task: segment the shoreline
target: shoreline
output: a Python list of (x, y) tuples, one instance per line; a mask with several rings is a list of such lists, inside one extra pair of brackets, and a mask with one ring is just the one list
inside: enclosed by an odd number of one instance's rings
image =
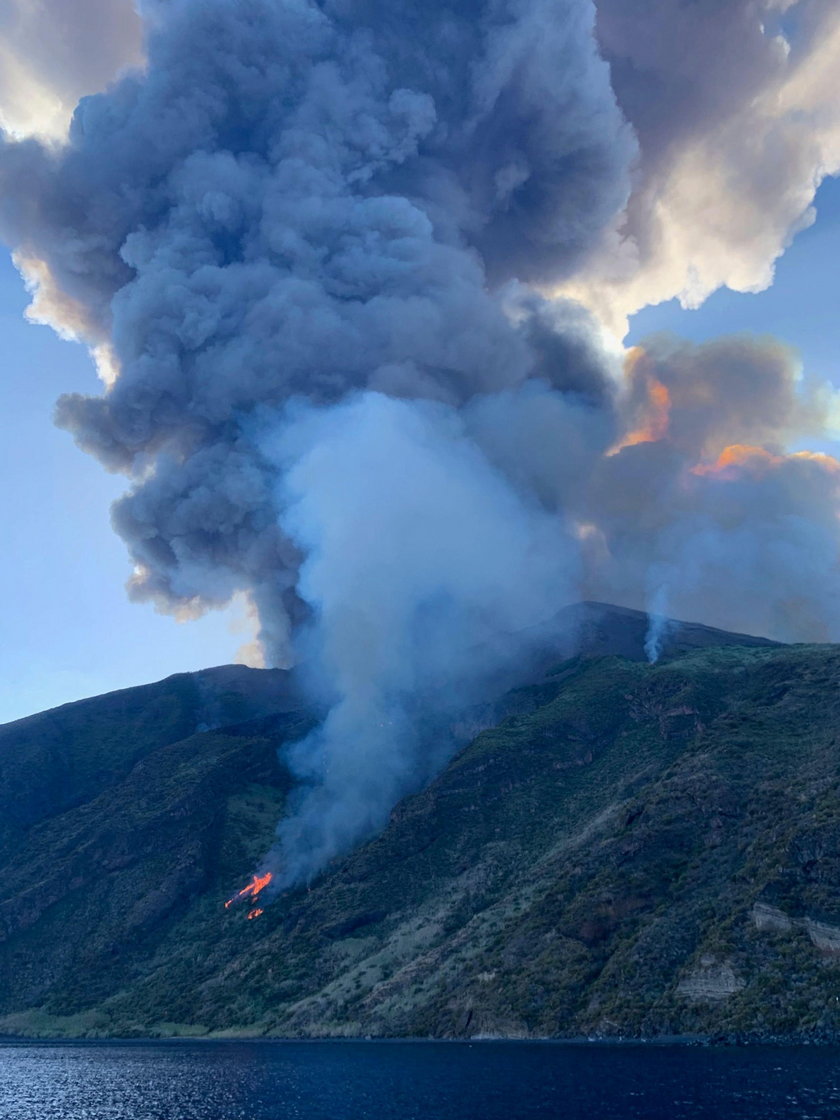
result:
[(235, 1044), (330, 1045), (349, 1044), (486, 1046), (501, 1045), (531, 1045), (606, 1048), (669, 1048), (740, 1049), (781, 1048), (821, 1049), (840, 1048), (840, 1038), (818, 1038), (806, 1036), (782, 1036), (758, 1037), (751, 1035), (665, 1035), (641, 1038), (610, 1036), (531, 1037), (513, 1036), (478, 1036), (470, 1038), (332, 1036), (312, 1037), (255, 1035), (220, 1035), (118, 1036), (76, 1037), (9, 1035), (0, 1035), (0, 1046), (110, 1046), (132, 1046), (198, 1044)]

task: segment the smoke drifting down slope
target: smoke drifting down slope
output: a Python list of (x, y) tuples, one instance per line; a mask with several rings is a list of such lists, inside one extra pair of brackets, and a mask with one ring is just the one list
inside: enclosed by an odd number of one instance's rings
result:
[(130, 593), (185, 616), (224, 604), (243, 591), (252, 602), (267, 663), (305, 659), (328, 714), (322, 726), (294, 750), (293, 762), (303, 782), (298, 812), (282, 825), (279, 883), (308, 878), (330, 857), (382, 824), (395, 800), (435, 770), (449, 749), (445, 735), (419, 735), (417, 712), (437, 730), (517, 648), (510, 636), (538, 628), (565, 602), (595, 597), (785, 639), (837, 637), (838, 463), (826, 456), (785, 451), (828, 430), (835, 404), (830, 390), (801, 381), (794, 357), (772, 339), (734, 338), (699, 347), (659, 338), (621, 363), (584, 307), (544, 293), (571, 280), (606, 243), (628, 197), (637, 141), (616, 102), (609, 67), (597, 53), (591, 0), (510, 0), (459, 5), (346, 0), (178, 0), (145, 4), (147, 67), (79, 105), (65, 146), (4, 139), (0, 148), (1, 232), (38, 288), (35, 313), (90, 343), (108, 384), (102, 398), (64, 397), (57, 415), (84, 448), (131, 482), (113, 517), (136, 565)]

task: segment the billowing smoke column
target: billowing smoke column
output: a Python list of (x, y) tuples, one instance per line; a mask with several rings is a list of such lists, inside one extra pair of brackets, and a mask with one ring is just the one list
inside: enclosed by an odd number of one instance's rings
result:
[(838, 574), (837, 464), (825, 456), (786, 455), (790, 442), (825, 431), (833, 405), (827, 392), (805, 387), (790, 355), (773, 342), (735, 339), (695, 349), (664, 339), (630, 356), (625, 373), (583, 308), (539, 294), (567, 281), (608, 242), (627, 199), (636, 147), (595, 44), (592, 0), (482, 0), (414, 5), (404, 0), (150, 0), (145, 5), (147, 68), (80, 104), (63, 147), (6, 139), (0, 145), (0, 227), (36, 291), (34, 315), (90, 343), (108, 387), (101, 398), (64, 397), (57, 415), (83, 448), (132, 480), (113, 517), (135, 563), (131, 594), (187, 616), (248, 594), (268, 663), (301, 658), (329, 714), (289, 756), (303, 783), (296, 810), (281, 826), (274, 883), (305, 881), (334, 855), (381, 825), (396, 799), (433, 773), (451, 748), (445, 723), (568, 602), (586, 594), (787, 637), (838, 633), (840, 624), (824, 601)]
[(436, 6), (416, 15), (413, 5), (179, 0), (149, 8), (148, 70), (79, 105), (67, 146), (56, 152), (29, 141), (2, 150), (2, 227), (22, 262), (38, 261), (39, 311), (85, 336), (117, 379), (102, 399), (64, 398), (58, 420), (110, 468), (130, 472), (138, 484), (114, 512), (117, 529), (128, 540), (137, 568), (133, 592), (187, 612), (226, 601), (236, 588), (248, 588), (257, 605), (269, 658), (283, 656), (294, 611), (297, 553), (279, 525), (275, 475), (253, 436), (253, 417), (280, 424), (285, 402), (296, 393), (324, 405), (360, 389), (462, 405), (476, 394), (515, 387), (537, 373), (561, 388), (570, 373), (562, 360), (540, 364), (527, 332), (541, 330), (539, 308), (525, 309), (518, 329), (486, 288), (485, 261), (497, 277), (542, 275), (568, 268), (626, 196), (624, 165), (633, 147), (592, 40), (587, 0)]
[(440, 717), (457, 713), (481, 695), (483, 680), (515, 653), (521, 632), (543, 624), (559, 604), (575, 595), (574, 553), (561, 520), (518, 492), (469, 438), (463, 418), (449, 405), (436, 402), (410, 402), (368, 392), (327, 410), (306, 408), (276, 438), (276, 453), (283, 468), (283, 524), (304, 553), (298, 592), (318, 609), (310, 643), (300, 642), (331, 686), (333, 705), (323, 725), (292, 752), (294, 768), (313, 784), (295, 815), (280, 825), (285, 863), (293, 876), (310, 873), (360, 834), (376, 828), (410, 783), (432, 776), (453, 746)]

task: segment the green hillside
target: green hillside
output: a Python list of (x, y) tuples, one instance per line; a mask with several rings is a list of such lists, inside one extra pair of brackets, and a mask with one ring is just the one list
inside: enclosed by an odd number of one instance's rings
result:
[[(260, 685), (256, 707), (244, 669), (220, 706), (215, 730), (198, 730), (191, 676), (130, 692), (122, 723), (109, 696), (86, 702), (83, 725), (65, 734), (65, 708), (47, 716), (56, 736), (39, 749), (15, 747), (17, 724), (0, 730), (0, 796), (21, 804), (0, 848), (0, 1033), (67, 1035), (231, 1034), (416, 1036), (643, 1036), (693, 1034), (840, 1039), (840, 647), (720, 646), (690, 649), (654, 666), (622, 656), (580, 656), (506, 698), (507, 719), (477, 736), (427, 789), (397, 806), (384, 833), (332, 866), (313, 886), (277, 898), (256, 921), (222, 903), (246, 880), (270, 842), (290, 784), (276, 751), (305, 731), (307, 720), (281, 676)], [(60, 764), (66, 776), (50, 785), (45, 771)]]

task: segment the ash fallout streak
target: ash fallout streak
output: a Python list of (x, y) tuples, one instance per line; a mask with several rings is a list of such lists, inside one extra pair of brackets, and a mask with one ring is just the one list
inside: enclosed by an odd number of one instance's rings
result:
[(66, 143), (4, 137), (0, 146), (0, 230), (35, 289), (34, 315), (89, 343), (107, 385), (101, 398), (64, 397), (57, 417), (83, 448), (131, 480), (112, 517), (133, 558), (132, 594), (185, 617), (248, 595), (268, 664), (301, 660), (326, 718), (289, 756), (301, 788), (263, 870), (274, 890), (310, 879), (328, 860), (380, 827), (397, 799), (433, 775), (453, 748), (446, 722), (547, 627), (561, 605), (583, 597), (616, 601), (782, 638), (837, 637), (838, 463), (787, 448), (832, 430), (835, 394), (802, 378), (794, 356), (772, 339), (731, 338), (696, 348), (662, 337), (622, 359), (584, 306), (548, 294), (573, 283), (610, 244), (645, 152), (616, 97), (610, 65), (599, 54), (591, 0), (504, 0), (416, 6), (396, 0), (176, 0), (144, 3), (146, 66), (78, 105)]

